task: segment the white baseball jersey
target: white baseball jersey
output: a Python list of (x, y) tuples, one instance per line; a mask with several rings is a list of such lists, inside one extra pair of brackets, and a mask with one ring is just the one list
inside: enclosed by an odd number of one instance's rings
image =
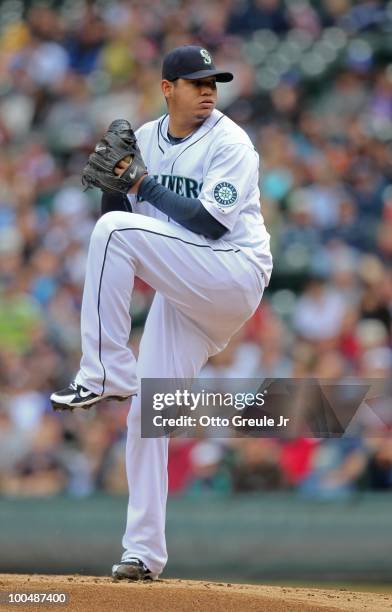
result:
[[(259, 157), (246, 132), (220, 111), (215, 110), (198, 130), (177, 144), (172, 144), (167, 136), (169, 116), (165, 115), (159, 119), (145, 124), (137, 130), (136, 135), (142, 154), (149, 172), (163, 185), (182, 196), (198, 198), (210, 214), (229, 230), (222, 238), (228, 243), (239, 248), (260, 270), (264, 277), (264, 284), (268, 285), (272, 269), (272, 258), (270, 250), (270, 237), (265, 227), (260, 207), (260, 193), (258, 185), (259, 165)], [(166, 215), (147, 202), (137, 202), (135, 196), (129, 196), (133, 211), (157, 218), (168, 220)]]
[[(149, 172), (174, 192), (199, 199), (205, 207), (228, 231), (221, 239), (213, 240), (194, 233), (171, 220), (147, 202), (138, 202), (132, 197), (133, 212), (115, 211), (103, 215), (97, 223), (91, 237), (81, 313), (82, 359), (76, 382), (100, 396), (134, 396), (129, 414), (126, 453), (126, 467), (130, 491), (126, 527), (123, 539), (123, 561), (136, 557), (142, 560), (155, 575), (160, 575), (166, 563), (165, 516), (168, 485), (167, 464), (168, 438), (141, 438), (140, 380), (144, 378), (191, 379), (197, 377), (208, 357), (223, 349), (233, 335), (255, 311), (270, 277), (272, 265), (269, 240), (260, 210), (258, 182), (258, 156), (245, 132), (219, 111), (215, 111), (196, 132), (177, 144), (171, 144), (167, 136), (168, 116), (144, 125), (137, 132), (138, 141)], [(131, 326), (130, 307), (135, 275), (157, 290), (144, 329), (137, 362), (128, 343)]]

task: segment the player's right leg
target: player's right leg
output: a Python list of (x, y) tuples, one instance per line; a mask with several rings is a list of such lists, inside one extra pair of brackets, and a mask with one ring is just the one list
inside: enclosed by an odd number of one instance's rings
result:
[[(167, 557), (165, 534), (166, 503), (168, 487), (168, 479), (167, 468), (169, 439), (167, 437), (141, 438), (141, 410), (140, 395), (133, 398), (128, 418), (128, 429), (126, 451), (126, 466), (129, 490), (129, 499), (126, 528), (123, 539), (124, 553), (120, 562), (113, 567), (113, 578), (118, 579), (137, 579), (159, 575), (166, 565)], [(141, 342), (137, 368), (138, 378), (156, 378), (191, 379), (197, 376), (201, 368), (208, 358), (208, 343), (191, 322), (166, 299), (161, 294), (156, 294), (148, 316)], [(145, 567), (149, 570), (147, 577)]]

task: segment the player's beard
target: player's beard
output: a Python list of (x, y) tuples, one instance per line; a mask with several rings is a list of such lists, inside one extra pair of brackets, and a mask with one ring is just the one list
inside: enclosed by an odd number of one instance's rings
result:
[(211, 110), (209, 109), (208, 108), (208, 112), (197, 114), (195, 114), (195, 121), (199, 123), (197, 124), (200, 125), (206, 120), (210, 117), (214, 109), (214, 107), (212, 107)]
[(200, 126), (207, 118), (208, 120), (209, 115), (196, 115), (195, 119), (195, 123), (196, 121)]

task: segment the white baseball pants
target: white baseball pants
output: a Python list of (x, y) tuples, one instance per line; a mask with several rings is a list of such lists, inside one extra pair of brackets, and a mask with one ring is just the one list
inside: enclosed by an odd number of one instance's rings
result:
[[(254, 312), (262, 298), (263, 284), (261, 274), (239, 249), (222, 240), (212, 241), (174, 224), (134, 213), (109, 212), (98, 221), (92, 235), (89, 250), (81, 316), (82, 348), (81, 368), (75, 380), (97, 394), (114, 395), (137, 395), (141, 378), (195, 378), (209, 357), (223, 349), (231, 337)], [(126, 465), (129, 490), (129, 500), (126, 529), (123, 539), (124, 554), (122, 560), (132, 557), (139, 557), (155, 575), (161, 574), (166, 562), (165, 521), (168, 480), (167, 474), (168, 438), (142, 439), (140, 421), (140, 396), (133, 398), (128, 418), (128, 431), (126, 451)], [(128, 345), (131, 323), (129, 312), (135, 275), (139, 277), (157, 291), (146, 322), (137, 363)]]

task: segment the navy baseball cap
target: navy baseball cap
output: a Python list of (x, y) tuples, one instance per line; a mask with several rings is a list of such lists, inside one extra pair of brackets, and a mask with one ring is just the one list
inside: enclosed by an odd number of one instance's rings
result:
[(233, 74), (216, 69), (210, 54), (205, 48), (192, 45), (186, 45), (175, 48), (164, 57), (162, 71), (162, 78), (171, 81), (181, 78), (189, 80), (215, 76), (217, 82), (228, 82), (233, 80)]

